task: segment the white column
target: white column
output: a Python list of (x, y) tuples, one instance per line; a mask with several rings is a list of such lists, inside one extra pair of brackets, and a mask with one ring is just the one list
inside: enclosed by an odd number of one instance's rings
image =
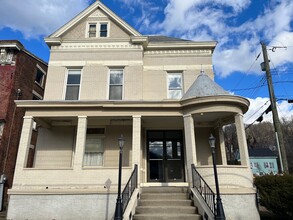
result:
[(183, 116), (184, 122), (184, 130), (185, 138), (186, 158), (187, 176), (187, 180), (191, 185), (192, 183), (191, 164), (197, 165), (196, 146), (195, 138), (194, 125), (194, 121), (192, 115), (185, 115)]
[(248, 166), (249, 164), (249, 160), (248, 149), (246, 139), (245, 130), (243, 122), (243, 115), (241, 114), (236, 114), (235, 117), (235, 121), (237, 136), (239, 148), (239, 151), (240, 155), (241, 165)]
[(140, 182), (141, 182), (140, 178), (141, 156), (141, 115), (133, 115), (133, 119), (132, 138), (132, 164), (134, 169), (134, 165), (137, 164), (138, 166), (138, 186), (140, 186)]
[(83, 159), (85, 146), (86, 140), (87, 122), (87, 116), (78, 116), (77, 134), (76, 138), (76, 142), (74, 160), (74, 164), (73, 166), (75, 170), (81, 170), (82, 168)]
[(23, 123), (21, 135), (17, 157), (16, 164), (15, 173), (22, 170), (22, 168), (26, 167), (27, 160), (29, 148), (30, 147), (32, 132), (33, 121), (33, 117), (31, 116), (24, 116), (23, 119)]
[(221, 155), (222, 165), (227, 165), (226, 149), (225, 147), (224, 134), (222, 126), (221, 126), (219, 127), (218, 128), (219, 139), (220, 149)]

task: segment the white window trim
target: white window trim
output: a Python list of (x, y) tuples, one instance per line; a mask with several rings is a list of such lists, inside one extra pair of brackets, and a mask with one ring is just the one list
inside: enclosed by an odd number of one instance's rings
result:
[(106, 99), (112, 101), (120, 101), (118, 100), (111, 100), (110, 97), (110, 80), (111, 70), (122, 70), (123, 75), (122, 82), (122, 96), (121, 100), (124, 100), (124, 96), (125, 80), (124, 82), (125, 76), (125, 71), (124, 67), (109, 67), (107, 81), (108, 81), (107, 84), (107, 95)]
[[(167, 72), (166, 75), (166, 89), (167, 99), (172, 99), (169, 96), (169, 84), (168, 79), (169, 75), (176, 74), (180, 74), (181, 76), (182, 83), (181, 92), (181, 98), (177, 99), (180, 100), (184, 94), (184, 84), (183, 71), (173, 71), (171, 72)], [(176, 98), (175, 100), (177, 100)]]
[(65, 97), (66, 99), (67, 84), (69, 72), (71, 70), (80, 70), (80, 78), (79, 91), (78, 100), (80, 100), (81, 91), (82, 83), (83, 68), (81, 67), (73, 67), (69, 68), (66, 68), (65, 78), (64, 81), (63, 92), (62, 99), (65, 100), (66, 100)]
[[(103, 152), (102, 165), (95, 166), (85, 165), (84, 164), (84, 156), (86, 152), (86, 142), (84, 145), (83, 152), (82, 167), (85, 169), (89, 168), (89, 169), (91, 168), (104, 167), (105, 157), (105, 142), (104, 143), (103, 148)], [(105, 140), (106, 138), (106, 127), (104, 126), (99, 126), (98, 128), (102, 128), (104, 129), (104, 133), (102, 134), (97, 134), (97, 136), (105, 141)], [(96, 126), (89, 126), (86, 128), (97, 128)], [(87, 136), (87, 133), (86, 134)]]
[[(97, 38), (109, 38), (110, 34), (110, 21), (87, 21), (86, 27), (85, 38), (90, 38), (88, 39), (92, 38), (94, 39)], [(89, 28), (90, 24), (95, 24), (96, 26), (96, 37), (89, 37)], [(100, 37), (100, 30), (101, 24), (107, 24), (107, 37)]]
[(44, 88), (44, 84), (46, 75), (46, 71), (43, 69), (41, 67), (38, 63), (36, 66), (38, 70), (40, 70), (43, 74), (42, 82), (40, 83), (39, 83), (36, 81), (34, 82), (42, 88)]
[(43, 96), (42, 96), (34, 90), (32, 90), (32, 94), (36, 96), (42, 100), (43, 100)]

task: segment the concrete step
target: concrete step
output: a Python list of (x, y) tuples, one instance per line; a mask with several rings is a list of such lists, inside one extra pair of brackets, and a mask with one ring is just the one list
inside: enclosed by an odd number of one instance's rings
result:
[(169, 214), (173, 213), (189, 214), (195, 214), (197, 213), (197, 209), (195, 207), (191, 206), (159, 206), (161, 207), (155, 206), (140, 206), (136, 208), (136, 213), (139, 214)]
[(186, 187), (143, 187), (142, 189), (141, 187), (142, 193), (186, 193), (188, 192), (188, 188)]
[(193, 201), (189, 199), (188, 190), (186, 187), (144, 187), (140, 196), (133, 220), (164, 220), (168, 219), (175, 220), (202, 220), (202, 216), (197, 214), (198, 213), (197, 208), (193, 206)]
[(148, 199), (157, 200), (155, 199), (162, 200), (167, 200), (188, 199), (188, 194), (186, 193), (174, 193), (168, 192), (170, 193), (142, 193), (141, 195), (141, 199)]
[(138, 202), (138, 205), (141, 206), (157, 206), (161, 207), (166, 206), (190, 206), (194, 203), (192, 201), (187, 199), (177, 200), (154, 200), (150, 199), (146, 200), (141, 200), (141, 198)]
[(173, 214), (138, 214), (134, 215), (133, 220), (169, 220), (179, 220), (177, 219), (184, 220), (202, 220), (202, 216), (197, 214), (179, 214), (181, 213), (176, 214), (172, 213)]

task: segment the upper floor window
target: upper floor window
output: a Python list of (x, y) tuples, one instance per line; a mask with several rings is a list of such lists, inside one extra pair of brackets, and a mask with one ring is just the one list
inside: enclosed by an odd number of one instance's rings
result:
[(78, 100), (79, 98), (80, 83), (81, 77), (81, 69), (69, 69), (68, 71), (67, 82), (66, 87), (65, 100)]
[(0, 119), (0, 138), (1, 140), (4, 129), (5, 121), (2, 119)]
[(108, 35), (108, 27), (107, 23), (103, 23), (101, 24), (100, 25), (100, 37), (107, 37)]
[(42, 87), (44, 86), (45, 76), (45, 71), (43, 70), (37, 65), (37, 71), (36, 75), (35, 82)]
[(109, 90), (109, 99), (112, 100), (122, 100), (123, 92), (123, 69), (110, 69)]
[(89, 38), (96, 37), (96, 24), (89, 24)]
[(180, 99), (182, 96), (182, 74), (180, 73), (168, 73), (167, 85), (168, 89), (168, 99)]

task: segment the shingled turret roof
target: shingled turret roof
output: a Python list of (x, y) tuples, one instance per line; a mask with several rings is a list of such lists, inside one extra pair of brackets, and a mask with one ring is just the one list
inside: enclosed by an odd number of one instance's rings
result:
[(202, 70), (200, 74), (188, 90), (183, 96), (181, 100), (185, 100), (191, 98), (208, 96), (227, 95), (229, 95), (229, 92), (226, 91), (220, 86), (212, 80), (209, 76), (205, 74), (203, 70)]

